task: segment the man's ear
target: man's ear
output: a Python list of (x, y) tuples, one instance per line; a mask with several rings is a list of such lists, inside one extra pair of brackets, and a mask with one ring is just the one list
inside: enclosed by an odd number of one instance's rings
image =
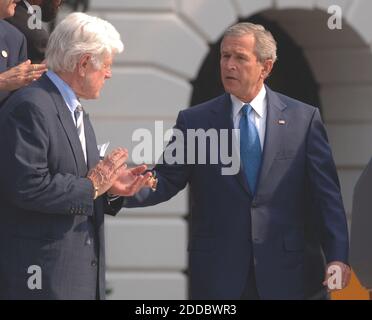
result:
[(268, 78), (271, 73), (274, 64), (272, 59), (267, 59), (263, 64), (262, 76), (264, 80), (265, 79)]
[(91, 60), (91, 56), (88, 54), (83, 54), (79, 60), (78, 64), (78, 68), (79, 76), (84, 77), (86, 74), (86, 70), (87, 72), (88, 65)]

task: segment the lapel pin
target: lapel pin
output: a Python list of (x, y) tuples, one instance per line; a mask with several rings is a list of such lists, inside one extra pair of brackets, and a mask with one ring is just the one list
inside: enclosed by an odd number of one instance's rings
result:
[(1, 55), (5, 58), (9, 57), (8, 56), (8, 55), (7, 51), (3, 50), (2, 49)]
[(280, 120), (278, 121), (279, 125), (285, 125), (286, 123), (286, 121), (284, 120)]

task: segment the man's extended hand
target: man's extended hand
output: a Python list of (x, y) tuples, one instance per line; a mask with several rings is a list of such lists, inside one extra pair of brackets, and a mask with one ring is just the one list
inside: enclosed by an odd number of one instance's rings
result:
[(329, 263), (326, 268), (325, 279), (323, 283), (324, 286), (328, 287), (328, 290), (331, 291), (340, 290), (345, 288), (349, 283), (351, 275), (351, 270), (349, 266), (343, 263), (338, 261), (336, 261)]
[(125, 149), (117, 148), (96, 165), (96, 166), (88, 172), (87, 178), (91, 180), (94, 186), (97, 190), (96, 196), (99, 196), (105, 193), (112, 185), (117, 179), (122, 172), (122, 171), (126, 166), (125, 162), (128, 157), (128, 151)]
[(125, 168), (121, 168), (119, 177), (112, 186), (109, 190), (110, 195), (111, 194), (123, 196), (131, 196), (135, 194), (140, 190), (145, 187), (152, 187), (152, 173), (150, 172), (143, 174), (146, 171), (147, 167), (146, 165), (142, 165), (131, 169)]
[(40, 78), (43, 73), (47, 71), (47, 68), (45, 64), (31, 64), (31, 60), (28, 60), (0, 74), (0, 90), (7, 91), (12, 91), (28, 85), (32, 82)]

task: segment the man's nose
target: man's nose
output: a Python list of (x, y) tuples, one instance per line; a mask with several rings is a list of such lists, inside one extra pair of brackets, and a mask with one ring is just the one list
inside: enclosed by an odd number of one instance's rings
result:
[(106, 71), (105, 78), (106, 79), (110, 79), (112, 76), (112, 72), (113, 71), (110, 70)]
[(236, 69), (236, 65), (234, 60), (231, 58), (229, 58), (226, 63), (226, 66), (228, 70), (234, 70)]

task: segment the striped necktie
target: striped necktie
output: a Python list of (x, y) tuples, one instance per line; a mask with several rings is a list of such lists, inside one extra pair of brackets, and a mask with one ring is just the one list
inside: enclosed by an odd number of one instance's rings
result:
[(82, 149), (84, 156), (85, 161), (87, 164), (87, 159), (86, 144), (84, 126), (84, 114), (83, 109), (81, 105), (80, 105), (75, 109), (74, 113), (76, 124), (76, 126), (80, 142), (81, 142)]

